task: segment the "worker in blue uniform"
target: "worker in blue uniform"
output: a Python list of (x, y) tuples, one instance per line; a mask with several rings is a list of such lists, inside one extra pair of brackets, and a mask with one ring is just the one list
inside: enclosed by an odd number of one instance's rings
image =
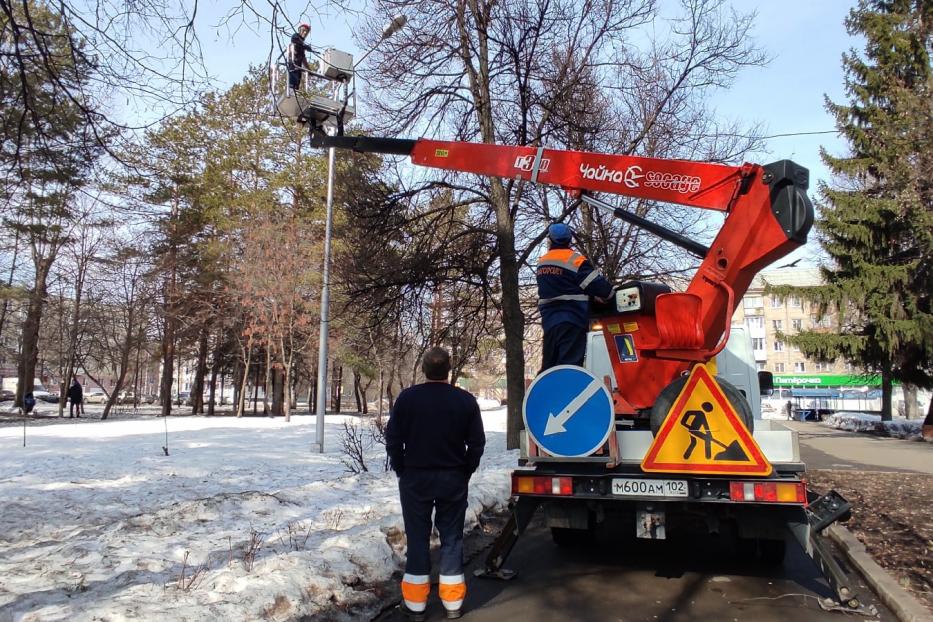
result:
[(485, 444), (485, 434), (477, 400), (470, 393), (449, 384), (450, 364), (449, 352), (434, 346), (422, 358), (422, 369), (427, 382), (404, 389), (398, 396), (393, 406), (385, 433), (386, 449), (393, 469), (399, 477), (400, 498), (407, 541), (407, 558), (401, 588), (403, 599), (402, 610), (414, 621), (424, 620), (430, 588), (430, 538), (433, 524), (440, 537), (439, 572), (439, 594), (448, 619), (459, 618), (466, 593), (466, 584), (463, 569), (463, 533), (470, 477), (479, 465)]
[(583, 365), (586, 348), (586, 337), (589, 326), (589, 300), (591, 296), (603, 302), (612, 295), (612, 285), (590, 262), (585, 256), (570, 249), (572, 230), (567, 224), (555, 223), (548, 228), (549, 251), (539, 260), (537, 269), (538, 305), (541, 316), (543, 335), (542, 371), (558, 365)]

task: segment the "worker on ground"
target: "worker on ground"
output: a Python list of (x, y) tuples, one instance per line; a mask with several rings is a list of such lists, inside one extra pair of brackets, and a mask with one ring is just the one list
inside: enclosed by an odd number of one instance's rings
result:
[(541, 316), (543, 335), (542, 371), (558, 365), (583, 365), (586, 348), (586, 337), (589, 326), (589, 301), (590, 295), (603, 302), (612, 295), (612, 287), (608, 280), (592, 266), (588, 259), (570, 248), (572, 230), (565, 223), (554, 223), (548, 228), (549, 250), (539, 261), (537, 269), (538, 305)]
[(439, 594), (449, 619), (459, 618), (466, 590), (463, 568), (463, 534), (469, 479), (478, 466), (485, 446), (485, 436), (478, 403), (471, 394), (449, 384), (450, 356), (444, 349), (435, 346), (424, 355), (421, 366), (427, 382), (406, 389), (400, 393), (393, 406), (385, 434), (386, 447), (392, 468), (399, 477), (400, 498), (407, 541), (407, 556), (404, 576), (401, 585), (403, 600), (402, 610), (413, 620), (423, 620), (430, 589), (430, 537), (432, 530), (432, 517), (440, 538)]
[(287, 51), (287, 67), (289, 79), (289, 87), (292, 92), (297, 91), (301, 84), (301, 80), (304, 70), (309, 68), (305, 52), (314, 52), (313, 48), (304, 42), (310, 31), (310, 25), (306, 23), (302, 23), (298, 28), (297, 32), (293, 34)]

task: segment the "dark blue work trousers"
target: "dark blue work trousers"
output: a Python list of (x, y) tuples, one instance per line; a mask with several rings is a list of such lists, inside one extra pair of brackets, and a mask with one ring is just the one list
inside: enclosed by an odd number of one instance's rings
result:
[(541, 372), (558, 365), (570, 365), (583, 366), (586, 350), (587, 328), (572, 323), (564, 322), (543, 331), (542, 363)]
[(443, 470), (406, 468), (399, 479), (400, 497), (408, 548), (405, 572), (412, 575), (430, 575), (430, 538), (432, 527), (432, 510), (434, 514), (433, 523), (439, 533), (441, 545), (439, 575), (460, 575), (463, 571), (463, 533), (468, 490), (469, 475), (460, 470)]

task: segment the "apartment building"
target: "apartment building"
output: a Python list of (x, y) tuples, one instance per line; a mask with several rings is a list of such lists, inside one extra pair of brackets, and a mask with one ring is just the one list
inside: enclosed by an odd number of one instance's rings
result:
[(830, 363), (821, 363), (806, 357), (795, 347), (780, 338), (777, 334), (792, 335), (805, 330), (830, 331), (835, 324), (834, 312), (820, 318), (817, 307), (797, 297), (783, 298), (765, 293), (766, 285), (820, 285), (821, 277), (818, 268), (802, 267), (786, 267), (762, 272), (755, 278), (734, 314), (732, 322), (746, 325), (752, 340), (756, 364), (759, 370), (771, 371), (775, 378), (775, 385), (781, 387), (855, 387), (875, 384), (865, 377), (859, 369), (841, 360)]

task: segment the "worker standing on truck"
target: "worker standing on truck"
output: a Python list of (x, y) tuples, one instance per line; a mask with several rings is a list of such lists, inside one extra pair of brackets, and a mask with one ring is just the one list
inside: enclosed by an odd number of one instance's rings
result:
[(463, 566), (463, 534), (469, 479), (478, 466), (485, 446), (485, 436), (478, 402), (470, 393), (449, 384), (450, 356), (446, 350), (435, 346), (424, 355), (421, 366), (427, 382), (406, 389), (400, 393), (393, 406), (385, 434), (386, 448), (393, 469), (399, 477), (399, 490), (408, 549), (404, 576), (402, 581), (403, 611), (414, 620), (423, 620), (430, 587), (430, 537), (432, 529), (432, 510), (440, 541), (439, 593), (449, 619), (459, 618), (466, 588)]
[(314, 52), (313, 48), (304, 42), (310, 31), (310, 25), (306, 23), (302, 23), (298, 28), (297, 32), (293, 34), (287, 51), (287, 67), (289, 79), (289, 87), (293, 92), (298, 90), (300, 86), (303, 71), (307, 68), (309, 68), (305, 52)]
[(589, 297), (593, 296), (602, 302), (612, 295), (612, 286), (606, 278), (592, 266), (588, 259), (570, 248), (572, 229), (564, 223), (554, 223), (548, 228), (549, 250), (539, 261), (537, 269), (538, 305), (541, 316), (543, 335), (542, 371), (563, 364), (583, 366), (586, 348), (586, 336), (589, 326)]

